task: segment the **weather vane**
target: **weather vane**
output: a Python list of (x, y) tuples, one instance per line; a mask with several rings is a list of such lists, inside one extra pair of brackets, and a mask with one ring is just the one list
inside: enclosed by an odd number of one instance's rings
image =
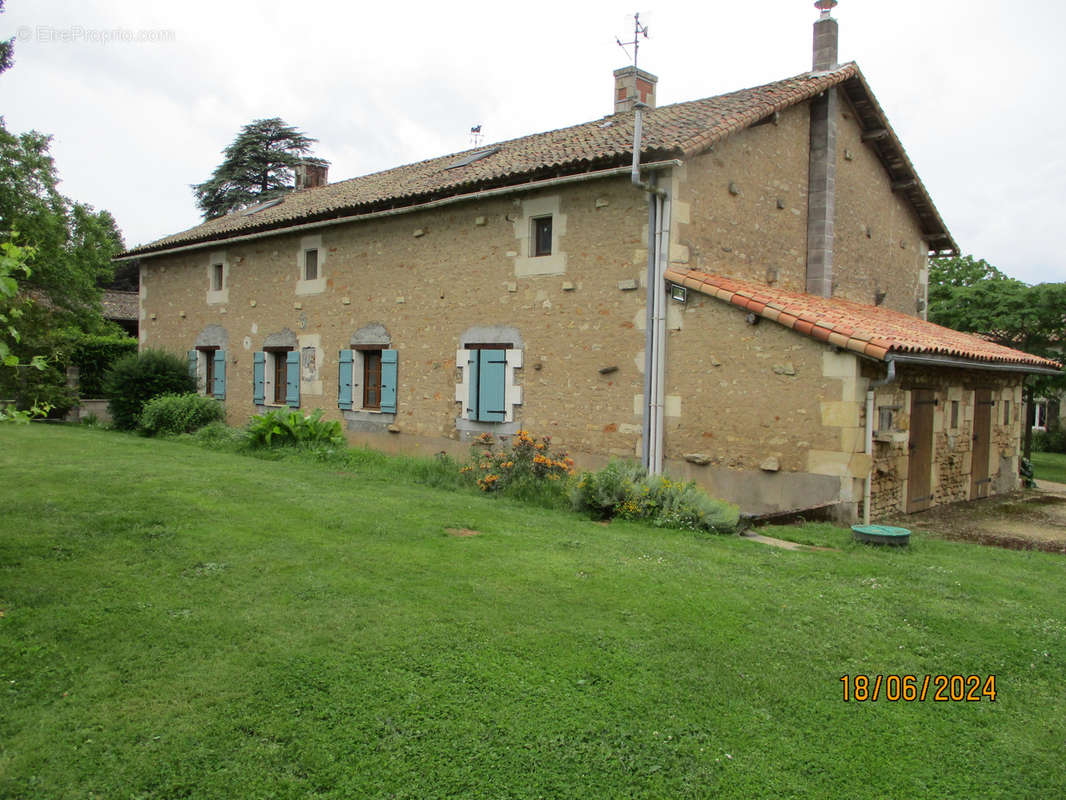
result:
[(638, 67), (637, 63), (640, 37), (648, 38), (648, 27), (644, 26), (639, 23), (639, 12), (633, 14), (634, 20), (634, 26), (633, 41), (624, 43), (616, 37), (617, 44), (629, 55), (627, 46), (632, 45), (633, 49), (632, 58), (634, 67)]
[(482, 137), (482, 125), (479, 124), (470, 128), (470, 141), (472, 146), (476, 147), (480, 144)]

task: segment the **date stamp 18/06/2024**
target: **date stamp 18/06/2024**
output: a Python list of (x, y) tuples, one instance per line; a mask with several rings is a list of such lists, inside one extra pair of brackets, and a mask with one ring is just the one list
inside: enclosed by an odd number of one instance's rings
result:
[(907, 675), (903, 674), (851, 675), (840, 676), (839, 681), (842, 685), (844, 702), (862, 702), (884, 700), (891, 702), (978, 702), (985, 700), (996, 702), (996, 677), (993, 673), (987, 676), (954, 674), (918, 675)]

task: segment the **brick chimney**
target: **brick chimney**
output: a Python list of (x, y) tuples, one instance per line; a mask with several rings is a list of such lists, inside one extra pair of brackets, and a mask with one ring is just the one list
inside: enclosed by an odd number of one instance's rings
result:
[[(809, 175), (808, 198), (806, 293), (828, 297), (832, 296), (835, 204), (835, 180), (838, 97), (836, 88), (830, 88), (810, 102)], [(829, 13), (837, 4), (837, 0), (818, 0), (813, 5), (822, 13), (814, 26), (813, 72), (823, 72), (837, 68), (838, 26)]]
[(618, 113), (632, 110), (638, 101), (651, 108), (655, 108), (655, 91), (658, 78), (654, 75), (631, 65), (614, 71), (615, 85), (614, 112)]
[(298, 190), (318, 187), (327, 185), (328, 181), (328, 165), (309, 162), (301, 162), (294, 167), (295, 179), (295, 189)]

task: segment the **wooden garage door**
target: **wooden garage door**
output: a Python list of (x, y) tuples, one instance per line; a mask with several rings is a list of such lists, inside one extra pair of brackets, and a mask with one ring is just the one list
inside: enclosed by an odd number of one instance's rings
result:
[(907, 514), (929, 508), (931, 501), (931, 473), (933, 449), (933, 416), (936, 402), (933, 390), (912, 390), (911, 395), (907, 504)]
[(991, 389), (977, 389), (975, 393), (971, 462), (971, 480), (970, 499), (988, 497), (990, 481), (989, 475), (989, 464), (992, 412), (993, 403)]

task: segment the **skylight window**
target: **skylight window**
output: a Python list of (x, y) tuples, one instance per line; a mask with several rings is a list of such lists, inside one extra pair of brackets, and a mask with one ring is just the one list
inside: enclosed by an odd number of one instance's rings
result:
[(252, 206), (244, 210), (243, 215), (248, 216), (252, 215), (258, 212), (277, 205), (281, 203), (284, 198), (278, 197)]
[(465, 166), (492, 155), (500, 151), (499, 147), (492, 148), (468, 154), (458, 159), (445, 167), (445, 169), (452, 169)]

